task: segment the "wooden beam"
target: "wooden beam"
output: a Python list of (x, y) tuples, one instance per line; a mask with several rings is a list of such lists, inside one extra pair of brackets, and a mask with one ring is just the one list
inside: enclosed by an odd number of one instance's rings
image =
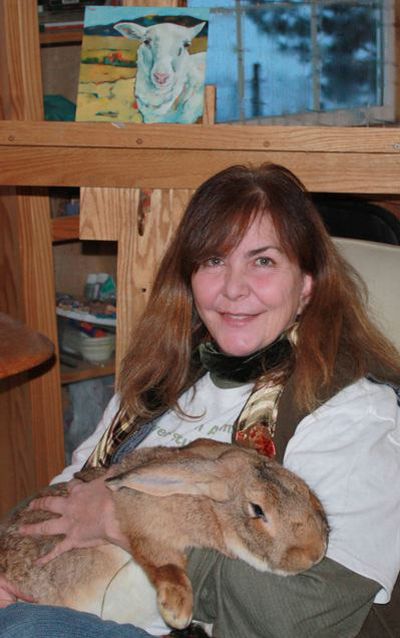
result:
[(368, 128), (277, 127), (234, 125), (115, 125), (108, 123), (0, 122), (0, 184), (85, 186), (92, 187), (194, 188), (212, 173), (234, 163), (272, 161), (287, 165), (303, 179), (310, 190), (321, 191), (396, 194), (400, 189), (400, 131), (396, 128)]
[(275, 126), (256, 126), (219, 124), (215, 125), (147, 124), (88, 122), (76, 122), (0, 121), (0, 151), (13, 148), (30, 147), (40, 149), (48, 147), (65, 148), (89, 148), (96, 152), (113, 148), (142, 149), (238, 150), (247, 151), (258, 150), (302, 152), (351, 153), (363, 154), (368, 153), (389, 153), (400, 156), (400, 129), (395, 127), (390, 128)]
[(270, 161), (285, 165), (300, 177), (311, 191), (324, 192), (394, 194), (400, 193), (400, 153), (353, 153), (268, 151), (215, 150), (211, 153), (204, 150), (182, 150), (160, 149), (157, 153), (150, 149), (123, 149), (113, 148), (101, 153), (89, 148), (20, 147), (3, 149), (0, 161), (0, 184), (63, 186), (166, 188), (194, 188), (214, 173), (235, 163), (258, 163)]

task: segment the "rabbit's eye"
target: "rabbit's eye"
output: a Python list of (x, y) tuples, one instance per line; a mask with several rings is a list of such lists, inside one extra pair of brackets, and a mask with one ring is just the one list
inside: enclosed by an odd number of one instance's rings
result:
[(250, 503), (250, 505), (251, 515), (255, 518), (260, 518), (266, 521), (266, 516), (263, 510), (259, 505), (254, 503)]

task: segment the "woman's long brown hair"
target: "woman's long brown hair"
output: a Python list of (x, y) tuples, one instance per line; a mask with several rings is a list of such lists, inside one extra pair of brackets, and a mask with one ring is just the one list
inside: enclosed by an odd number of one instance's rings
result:
[(134, 333), (131, 345), (122, 365), (119, 386), (122, 404), (130, 414), (150, 418), (166, 408), (176, 407), (178, 397), (193, 381), (191, 355), (200, 342), (207, 337), (207, 332), (196, 311), (191, 290), (191, 276), (202, 263), (211, 256), (226, 254), (238, 244), (256, 215), (270, 215), (284, 251), (292, 261), (298, 264), (302, 272), (312, 275), (314, 283), (311, 297), (299, 320), (295, 367), (296, 389), (295, 402), (300, 409), (314, 410), (320, 402), (321, 388), (329, 388), (340, 361), (349, 382), (362, 377), (370, 371), (371, 362), (380, 369), (382, 379), (399, 382), (400, 376), (400, 357), (396, 350), (369, 318), (365, 303), (365, 288), (355, 272), (339, 255), (303, 184), (287, 168), (274, 164), (264, 164), (259, 167), (232, 166), (211, 177), (198, 188), (191, 199), (174, 238), (161, 262), (148, 304)]

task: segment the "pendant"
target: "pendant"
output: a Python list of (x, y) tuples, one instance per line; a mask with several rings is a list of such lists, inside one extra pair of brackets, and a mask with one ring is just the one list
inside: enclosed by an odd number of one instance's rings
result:
[(270, 458), (274, 458), (276, 455), (276, 448), (268, 427), (259, 423), (257, 423), (245, 429), (237, 431), (234, 438), (236, 443), (247, 448), (254, 449), (259, 453)]

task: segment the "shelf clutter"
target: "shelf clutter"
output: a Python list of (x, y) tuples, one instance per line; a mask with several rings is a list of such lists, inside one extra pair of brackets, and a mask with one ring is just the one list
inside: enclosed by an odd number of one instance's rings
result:
[(44, 45), (59, 43), (81, 42), (83, 29), (83, 9), (79, 6), (71, 18), (71, 11), (61, 11), (63, 10), (54, 11), (46, 10), (43, 6), (39, 13), (39, 23), (40, 43)]
[[(49, 44), (79, 42), (82, 40), (85, 7), (92, 5), (101, 5), (105, 4), (105, 0), (39, 0), (38, 7), (40, 43), (45, 45)], [(114, 4), (118, 4), (117, 0)]]
[(113, 353), (115, 349), (116, 310), (116, 290), (115, 283), (112, 277), (106, 273), (90, 273), (87, 278), (83, 296), (78, 298), (68, 294), (56, 293), (56, 311), (58, 322), (62, 383), (68, 383), (88, 378), (112, 374), (114, 370)]
[(116, 337), (116, 287), (113, 277), (107, 273), (92, 272), (87, 275), (81, 296), (77, 298), (70, 294), (56, 293), (56, 308), (60, 356), (60, 367), (62, 388), (64, 432), (66, 462), (70, 461), (71, 454), (78, 444), (92, 433), (114, 391), (115, 377), (115, 358), (114, 354)]

